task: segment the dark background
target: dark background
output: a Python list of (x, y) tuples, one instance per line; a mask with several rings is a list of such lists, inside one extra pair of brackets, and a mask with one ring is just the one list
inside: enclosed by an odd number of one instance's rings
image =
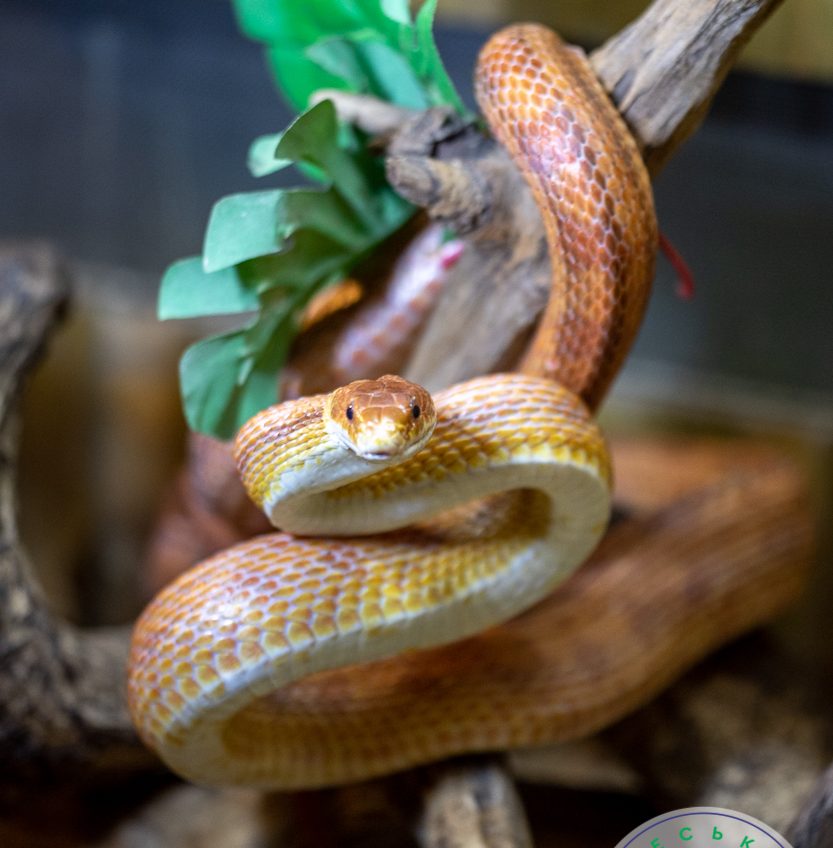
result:
[[(246, 150), (253, 137), (282, 128), (290, 118), (274, 89), (259, 47), (239, 35), (226, 0), (79, 0), (61, 3), (44, 0), (1, 0), (0, 5), (0, 237), (46, 236), (74, 258), (147, 271), (150, 290), (169, 261), (198, 252), (210, 207), (222, 195), (275, 183), (251, 179), (245, 168)], [(664, 261), (635, 358), (764, 384), (767, 392), (833, 393), (833, 90), (822, 86), (735, 73), (724, 87), (705, 126), (676, 156), (655, 183), (661, 227), (694, 267), (698, 287), (696, 301), (685, 304), (674, 295), (674, 279)], [(470, 98), (470, 68), (486, 33), (441, 25), (437, 34), (441, 52), (461, 92)]]

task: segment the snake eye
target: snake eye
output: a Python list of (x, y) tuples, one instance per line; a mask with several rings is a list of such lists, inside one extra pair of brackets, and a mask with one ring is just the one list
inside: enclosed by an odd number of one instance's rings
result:
[(352, 421), (354, 416), (354, 412), (352, 403), (350, 404), (349, 404), (346, 410), (346, 416), (348, 420)]
[(414, 419), (419, 419), (421, 412), (419, 405), (413, 402), (412, 407), (412, 414)]

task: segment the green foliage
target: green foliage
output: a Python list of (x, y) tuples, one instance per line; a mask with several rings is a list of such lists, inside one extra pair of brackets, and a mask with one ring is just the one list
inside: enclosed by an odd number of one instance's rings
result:
[[(292, 165), (312, 184), (292, 189), (272, 189), (233, 195), (216, 202), (207, 227), (202, 256), (175, 262), (163, 276), (159, 300), (159, 318), (185, 318), (199, 315), (246, 314), (249, 322), (236, 330), (192, 344), (181, 359), (180, 374), (185, 414), (190, 428), (228, 439), (248, 417), (277, 400), (278, 374), (297, 329), (298, 317), (312, 297), (328, 285), (345, 277), (353, 266), (405, 223), (414, 210), (386, 184), (382, 163), (368, 152), (361, 133), (339, 124), (331, 102), (324, 101), (300, 114), (285, 131), (255, 139), (249, 150), (248, 165), (253, 176), (263, 177)], [(412, 21), (407, 0), (232, 0), (242, 32), (263, 43), (278, 86), (295, 110), (304, 110), (312, 92), (324, 87), (369, 94), (412, 109), (447, 103), (463, 112), (463, 106), (443, 67), (431, 33), (437, 0), (426, 0)]]

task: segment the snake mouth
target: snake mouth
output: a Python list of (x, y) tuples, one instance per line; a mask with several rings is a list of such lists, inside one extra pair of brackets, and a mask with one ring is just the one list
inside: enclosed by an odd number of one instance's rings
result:
[(403, 446), (401, 439), (394, 440), (389, 438), (383, 439), (387, 444), (379, 444), (382, 440), (378, 438), (366, 440), (375, 442), (375, 444), (357, 443), (341, 426), (328, 422), (328, 429), (339, 445), (361, 459), (371, 462), (379, 463), (406, 460), (425, 447), (433, 431), (433, 426), (419, 440)]
[(433, 425), (422, 434), (420, 438), (403, 447), (401, 444), (392, 445), (389, 450), (382, 450), (378, 449), (357, 451), (358, 455), (370, 461), (388, 461), (392, 460), (403, 461), (409, 459), (424, 448), (432, 436), (434, 428)]
[(426, 436), (418, 441), (403, 448), (397, 446), (393, 447), (389, 450), (368, 450), (364, 449), (358, 450), (353, 444), (350, 448), (362, 458), (372, 462), (374, 461), (378, 462), (394, 460), (405, 461), (424, 448), (431, 434), (430, 431)]
[(356, 438), (336, 422), (328, 421), (327, 428), (341, 447), (345, 448), (360, 458), (372, 463), (397, 463), (409, 459), (426, 446), (434, 430), (433, 423), (415, 438), (413, 434), (404, 436), (389, 426), (369, 428)]

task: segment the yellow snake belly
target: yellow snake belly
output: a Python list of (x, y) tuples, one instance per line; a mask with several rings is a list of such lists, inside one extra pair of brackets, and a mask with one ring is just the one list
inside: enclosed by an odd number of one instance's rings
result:
[[(590, 415), (615, 374), (638, 328), (653, 271), (656, 231), (649, 183), (634, 142), (583, 59), (541, 27), (523, 26), (501, 32), (484, 48), (477, 73), (478, 98), (493, 130), (525, 172), (546, 221), (553, 266), (553, 291), (520, 374), (490, 375), (450, 388), (436, 395), (437, 425), (427, 447), (404, 460), (382, 466), (348, 454), (327, 428), (322, 395), (279, 405), (256, 416), (238, 436), (238, 459), (248, 490), (285, 532), (257, 538), (211, 557), (164, 590), (142, 615), (135, 630), (128, 681), (129, 707), (142, 737), (175, 771), (197, 782), (284, 788), (323, 785), (358, 779), (449, 754), (492, 747), (494, 722), (461, 715), (439, 716), (413, 739), (383, 739), (357, 752), (346, 733), (341, 748), (329, 737), (324, 745), (299, 717), (305, 703), (281, 700), (282, 687), (314, 673), (456, 640), (502, 621), (539, 600), (583, 561), (601, 537), (609, 511), (610, 470), (604, 443)], [(528, 716), (529, 699), (517, 692), (518, 712), (506, 714), (501, 746), (530, 737), (518, 729)], [(349, 684), (360, 693), (377, 666), (353, 668)], [(327, 710), (319, 688), (314, 711)]]

